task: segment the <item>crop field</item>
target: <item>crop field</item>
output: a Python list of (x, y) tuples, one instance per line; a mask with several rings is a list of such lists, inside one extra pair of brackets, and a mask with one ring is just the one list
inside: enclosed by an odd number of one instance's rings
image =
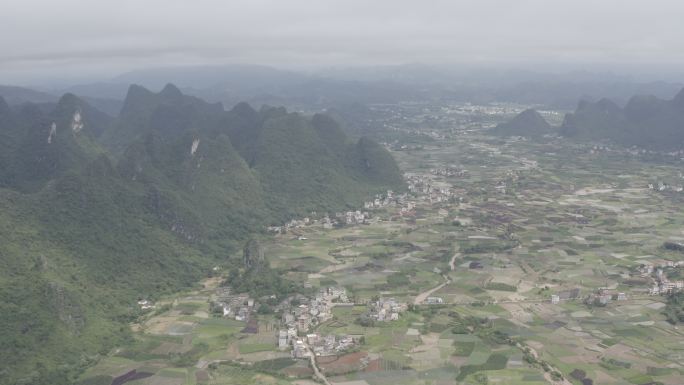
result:
[[(494, 138), (476, 130), (454, 131), (439, 141), (410, 138), (414, 148), (393, 153), (406, 175), (452, 193), (447, 199), (434, 199), (425, 194), (408, 195), (413, 208), (402, 212), (394, 205), (371, 209), (371, 223), (331, 228), (315, 225), (301, 227), (292, 232), (267, 237), (264, 251), (271, 266), (299, 284), (312, 287), (343, 286), (354, 305), (333, 307), (333, 318), (315, 327), (316, 333), (363, 336), (349, 363), (327, 364), (331, 384), (378, 385), (429, 384), (580, 384), (583, 378), (595, 384), (651, 384), (680, 385), (684, 383), (684, 332), (666, 321), (662, 313), (666, 297), (648, 294), (651, 280), (636, 273), (639, 265), (684, 260), (684, 253), (663, 247), (665, 242), (684, 242), (684, 194), (652, 188), (662, 182), (673, 185), (684, 183), (681, 160), (620, 151), (606, 151), (553, 138), (538, 141)], [(291, 360), (289, 352), (276, 349), (278, 315), (259, 314), (259, 324), (277, 326), (260, 328), (257, 334), (241, 333), (246, 324), (209, 314), (213, 285), (206, 288), (165, 300), (171, 308), (148, 317), (136, 327), (135, 342), (110, 354), (83, 375), (84, 380), (99, 375), (114, 377), (135, 369), (156, 374), (135, 384), (310, 384), (312, 372), (308, 360)], [(360, 325), (359, 318), (367, 309), (366, 303), (381, 296), (411, 305), (396, 321)], [(625, 294), (625, 298), (598, 305), (582, 301), (602, 289)], [(447, 168), (465, 170), (451, 176), (434, 171)], [(426, 305), (427, 297), (439, 298), (443, 303)], [(559, 303), (551, 303), (552, 294), (561, 296)]]

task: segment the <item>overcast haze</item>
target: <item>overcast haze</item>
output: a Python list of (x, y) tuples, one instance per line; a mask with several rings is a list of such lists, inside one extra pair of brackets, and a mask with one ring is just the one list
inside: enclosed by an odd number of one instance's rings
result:
[(28, 0), (16, 1), (0, 0), (0, 82), (19, 84), (38, 79), (59, 78), (72, 79), (101, 77), (106, 78), (128, 70), (156, 66), (199, 64), (253, 63), (285, 68), (317, 69), (322, 67), (412, 63), (498, 66), (505, 68), (591, 69), (652, 72), (675, 70), (684, 63), (683, 2), (678, 0), (656, 1), (581, 0), (565, 1), (532, 0), (422, 1), (387, 0), (291, 1), (148, 0), (142, 1)]

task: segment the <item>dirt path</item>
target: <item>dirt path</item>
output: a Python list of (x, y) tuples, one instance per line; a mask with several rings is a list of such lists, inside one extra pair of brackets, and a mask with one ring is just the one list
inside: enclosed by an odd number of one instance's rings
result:
[(319, 369), (316, 362), (314, 353), (313, 352), (308, 345), (307, 343), (306, 346), (308, 353), (309, 351), (311, 364), (313, 370), (316, 377), (322, 381), (326, 385), (332, 385), (322, 372)]
[(452, 257), (449, 263), (449, 264), (451, 271), (455, 271), (455, 262), (457, 258), (461, 256), (461, 254), (459, 253), (455, 253)]
[(439, 285), (433, 288), (423, 292), (417, 295), (414, 300), (413, 303), (415, 305), (421, 304), (423, 302), (433, 293), (439, 290), (451, 282), (449, 278), (445, 275), (442, 275), (445, 281)]

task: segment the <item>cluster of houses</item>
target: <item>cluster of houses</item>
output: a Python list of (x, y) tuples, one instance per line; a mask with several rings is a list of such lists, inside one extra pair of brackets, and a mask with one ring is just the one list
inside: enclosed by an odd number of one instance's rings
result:
[[(614, 300), (619, 301), (624, 301), (628, 299), (627, 294), (610, 288), (603, 287), (598, 289), (594, 292), (589, 294), (583, 298), (583, 302), (588, 305), (604, 306), (610, 303)], [(564, 301), (575, 300), (580, 299), (580, 288), (573, 288), (575, 289), (565, 290), (551, 296), (551, 304), (558, 304)]]
[(468, 175), (468, 171), (463, 169), (456, 168), (450, 167), (445, 167), (441, 168), (436, 168), (429, 171), (433, 175), (437, 176), (450, 177), (464, 177)]
[(256, 301), (247, 294), (243, 293), (239, 294), (232, 294), (229, 287), (219, 287), (216, 292), (216, 297), (213, 305), (220, 308), (224, 317), (231, 318), (239, 321), (248, 322), (252, 313), (257, 305)]
[[(273, 234), (285, 234), (307, 226), (320, 225), (324, 228), (329, 229), (341, 224), (348, 225), (369, 224), (372, 220), (372, 215), (367, 211), (355, 210), (357, 211), (338, 212), (331, 218), (327, 214), (319, 219), (313, 219), (309, 217), (301, 219), (294, 219), (281, 226), (270, 226), (266, 229)], [(455, 191), (449, 186), (435, 186), (429, 176), (406, 174), (405, 178), (410, 192), (420, 200), (431, 204), (450, 201), (455, 195)], [(390, 189), (384, 194), (378, 194), (373, 200), (364, 202), (364, 210), (372, 210), (387, 207), (399, 207), (399, 216), (410, 216), (415, 215), (416, 201), (409, 199), (409, 193), (396, 194)], [(448, 175), (464, 176), (468, 171), (448, 168), (435, 170), (435, 173), (444, 173)]]
[(432, 190), (432, 179), (427, 176), (423, 175), (406, 175), (408, 190), (412, 193), (416, 195), (422, 195), (430, 193)]
[(288, 328), (288, 332), (296, 334), (301, 333), (305, 333), (311, 328), (319, 324), (328, 320), (332, 317), (328, 303), (318, 301), (314, 299), (307, 303), (302, 303), (299, 305), (291, 308), (287, 311), (283, 312), (282, 317), (282, 323)]
[(407, 310), (407, 304), (398, 302), (393, 298), (380, 298), (376, 301), (369, 302), (369, 318), (373, 320), (373, 321), (384, 322), (394, 321), (399, 319), (400, 314)]
[(610, 152), (611, 150), (612, 149), (608, 146), (604, 145), (594, 145), (589, 149), (589, 153), (594, 154), (596, 154), (602, 152)]
[(633, 156), (654, 155), (666, 156), (671, 157), (677, 160), (684, 160), (684, 150), (677, 150), (668, 152), (646, 149), (641, 147), (633, 146), (629, 148), (613, 147), (603, 144), (591, 144), (582, 146), (590, 153), (593, 154), (602, 152), (624, 154)]
[(266, 229), (270, 232), (276, 234), (286, 234), (288, 231), (301, 228), (307, 226), (316, 222), (315, 220), (312, 220), (308, 217), (300, 219), (293, 219), (281, 226), (270, 226)]
[(415, 211), (416, 203), (408, 199), (408, 194), (405, 193), (401, 194), (394, 194), (392, 190), (388, 190), (385, 195), (377, 195), (373, 201), (364, 202), (364, 208), (369, 209), (375, 209), (387, 207), (399, 207), (399, 216), (411, 216), (415, 215)]
[[(285, 333), (288, 335), (295, 336), (306, 333), (313, 327), (332, 318), (332, 307), (342, 304), (349, 304), (349, 300), (345, 289), (338, 287), (329, 287), (320, 290), (314, 298), (310, 298), (299, 295), (294, 298), (288, 298), (279, 306), (279, 310), (282, 311), (282, 323), (286, 329), (282, 329), (279, 333), (279, 341), (281, 334)], [(298, 305), (292, 307), (291, 303), (296, 299)], [(288, 346), (292, 342), (290, 338), (287, 342)]]
[[(318, 333), (312, 333), (302, 337), (295, 337), (291, 338), (291, 343), (287, 346), (291, 345), (292, 349), (291, 353), (294, 358), (307, 358), (312, 354), (318, 357), (336, 355), (351, 349), (359, 343), (359, 339), (348, 335), (337, 336), (333, 334), (323, 336)], [(281, 331), (279, 335), (279, 348), (283, 340)]]
[[(278, 348), (284, 350), (292, 347), (292, 355), (296, 358), (309, 357), (309, 347), (315, 355), (331, 355), (350, 348), (355, 342), (352, 337), (330, 335), (322, 337), (318, 334), (308, 334), (309, 330), (313, 327), (332, 318), (332, 307), (337, 306), (352, 305), (349, 300), (345, 289), (340, 287), (327, 287), (319, 291), (314, 298), (310, 298), (300, 295), (285, 300), (279, 307), (282, 312), (282, 323), (284, 327), (279, 330), (277, 336), (277, 342)], [(291, 305), (294, 299), (297, 303), (296, 307)]]
[(516, 115), (523, 111), (523, 107), (516, 104), (508, 103), (492, 103), (485, 105), (473, 104), (468, 102), (464, 104), (459, 104), (451, 107), (453, 112), (469, 115), (475, 114), (486, 115), (510, 115), (514, 114)]
[(627, 300), (627, 295), (623, 292), (618, 292), (615, 290), (607, 288), (600, 288), (594, 293), (592, 293), (587, 296), (584, 301), (586, 304), (593, 305), (603, 306), (607, 305), (614, 300), (621, 301)]
[(370, 216), (368, 212), (362, 212), (357, 210), (355, 211), (339, 212), (335, 214), (335, 218), (341, 223), (347, 225), (364, 224), (368, 223)]
[(144, 299), (142, 299), (137, 302), (141, 310), (146, 310), (154, 308), (156, 306), (151, 301)]
[[(286, 234), (289, 232), (296, 232), (296, 230), (309, 226), (319, 225), (326, 229), (330, 229), (339, 224), (347, 225), (366, 224), (371, 220), (371, 215), (366, 211), (355, 210), (357, 211), (337, 212), (332, 218), (326, 214), (318, 219), (314, 219), (307, 217), (300, 219), (293, 219), (281, 226), (271, 226), (267, 227), (267, 231), (274, 234)], [(368, 208), (367, 203), (363, 207)]]
[[(280, 226), (270, 226), (266, 229), (271, 233), (278, 234), (285, 234), (309, 226), (316, 225), (320, 225), (324, 228), (329, 229), (334, 227), (339, 224), (348, 225), (369, 224), (372, 220), (372, 216), (368, 211), (354, 210), (356, 211), (337, 212), (331, 217), (326, 214), (318, 219), (314, 219), (307, 217), (300, 219), (294, 219)], [(408, 193), (396, 194), (391, 190), (387, 190), (386, 194), (377, 194), (373, 200), (364, 202), (364, 210), (370, 210), (396, 206), (400, 207), (400, 215), (404, 215), (412, 213), (415, 208), (415, 202), (408, 201)], [(433, 200), (441, 202), (444, 198), (439, 195), (450, 195), (449, 189), (432, 189), (430, 186), (429, 191), (434, 196)], [(313, 217), (317, 213), (312, 213)]]
[(435, 186), (432, 180), (428, 177), (421, 175), (409, 175), (406, 177), (409, 191), (414, 194), (420, 199), (428, 202), (431, 204), (450, 201), (449, 200), (455, 196), (454, 191), (449, 187), (441, 187)]
[(649, 294), (654, 295), (659, 295), (670, 294), (675, 292), (684, 291), (684, 280), (670, 281), (667, 277), (662, 268), (655, 269), (655, 281), (653, 287), (650, 289)]
[[(653, 278), (653, 285), (648, 291), (650, 295), (663, 295), (684, 290), (684, 280), (670, 281), (667, 277), (665, 270), (669, 268), (677, 268), (684, 267), (684, 261), (675, 262), (666, 260), (661, 260), (647, 263), (645, 263), (639, 266), (635, 271), (643, 278)], [(600, 288), (595, 291), (584, 298), (584, 303), (595, 305), (604, 306), (614, 301), (623, 301), (628, 299), (627, 294), (613, 289), (605, 288)], [(579, 289), (567, 290), (551, 295), (551, 304), (558, 304), (563, 301), (577, 299), (580, 297)]]
[(405, 204), (408, 198), (408, 194), (404, 193), (400, 194), (396, 194), (391, 190), (387, 190), (386, 194), (379, 194), (371, 201), (364, 202), (364, 209), (377, 209), (387, 207), (397, 206), (397, 205), (401, 206)]
[(399, 214), (401, 216), (415, 216), (416, 212), (415, 211), (416, 204), (413, 202), (406, 202), (405, 204), (400, 207)]
[(659, 182), (655, 183), (652, 183), (648, 184), (648, 189), (660, 192), (672, 191), (680, 193), (680, 192), (684, 192), (684, 187), (680, 185), (678, 186), (671, 186), (663, 182)]
[(444, 302), (443, 298), (434, 296), (430, 296), (425, 299), (424, 303), (430, 305), (436, 305), (443, 304)]
[(669, 280), (666, 273), (668, 269), (684, 268), (684, 261), (680, 261), (676, 262), (663, 259), (658, 259), (660, 260), (647, 261), (639, 266), (636, 270), (639, 275), (643, 278), (651, 278), (653, 281), (652, 287), (648, 290), (650, 295), (664, 295), (679, 291), (684, 291), (684, 280)]
[(566, 290), (559, 292), (556, 294), (551, 295), (551, 304), (558, 304), (562, 301), (574, 300), (580, 298), (580, 288), (574, 288), (572, 289)]

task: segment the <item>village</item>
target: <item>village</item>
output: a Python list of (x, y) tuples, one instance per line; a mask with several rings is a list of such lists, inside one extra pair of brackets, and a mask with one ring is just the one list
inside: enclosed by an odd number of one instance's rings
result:
[(684, 268), (684, 261), (658, 260), (638, 266), (638, 272), (642, 278), (651, 278), (653, 282), (653, 286), (649, 290), (649, 295), (663, 295), (670, 294), (681, 291), (684, 291), (684, 279), (680, 280), (670, 280), (668, 277), (668, 273), (673, 272), (671, 273), (678, 272), (677, 276), (682, 276), (678, 273)]
[[(333, 307), (351, 307), (365, 304), (356, 304), (350, 301), (344, 288), (338, 287), (328, 287), (318, 291), (315, 296), (309, 297), (299, 294), (285, 298), (274, 308), (280, 316), (279, 328), (276, 333), (277, 348), (282, 351), (290, 351), (293, 358), (306, 359), (312, 356), (330, 356), (346, 352), (358, 345), (362, 335), (340, 335), (330, 334), (322, 335), (314, 330), (320, 325), (333, 318)], [(218, 287), (212, 302), (212, 307), (218, 308), (223, 317), (246, 323), (243, 333), (258, 334), (257, 312), (258, 302), (247, 294), (231, 294), (230, 287)], [(380, 298), (366, 304), (369, 310), (359, 318), (366, 318), (375, 322), (397, 321), (401, 313), (407, 310), (407, 304), (398, 302), (393, 298)], [(436, 303), (435, 297), (430, 297), (425, 303)]]
[[(496, 139), (481, 133), (498, 119), (485, 109), (455, 108), (431, 108), (422, 114), (441, 116), (429, 130), (418, 127), (423, 118), (401, 119), (425, 106), (394, 106), (387, 116), (388, 142), (405, 175), (405, 191), (385, 191), (346, 211), (310, 214), (265, 230), (264, 259), (274, 271), (297, 288), (292, 292), (247, 293), (234, 290), (228, 278), (230, 269), (243, 264), (240, 254), (215, 268), (200, 290), (166, 299), (137, 299), (142, 318), (136, 328), (141, 345), (117, 353), (95, 370), (114, 374), (167, 361), (169, 365), (151, 378), (165, 385), (286, 383), (312, 385), (314, 381), (333, 385), (442, 384), (474, 384), (484, 375), (490, 383), (531, 384), (640, 384), (657, 381), (667, 385), (678, 385), (684, 369), (678, 347), (684, 339), (681, 329), (663, 316), (672, 295), (684, 291), (682, 273), (684, 262), (684, 221), (676, 188), (682, 182), (677, 164), (655, 166), (640, 159), (652, 154), (600, 144), (571, 146), (555, 137), (540, 143), (518, 138)], [(181, 357), (188, 361), (184, 366), (175, 366)]]

